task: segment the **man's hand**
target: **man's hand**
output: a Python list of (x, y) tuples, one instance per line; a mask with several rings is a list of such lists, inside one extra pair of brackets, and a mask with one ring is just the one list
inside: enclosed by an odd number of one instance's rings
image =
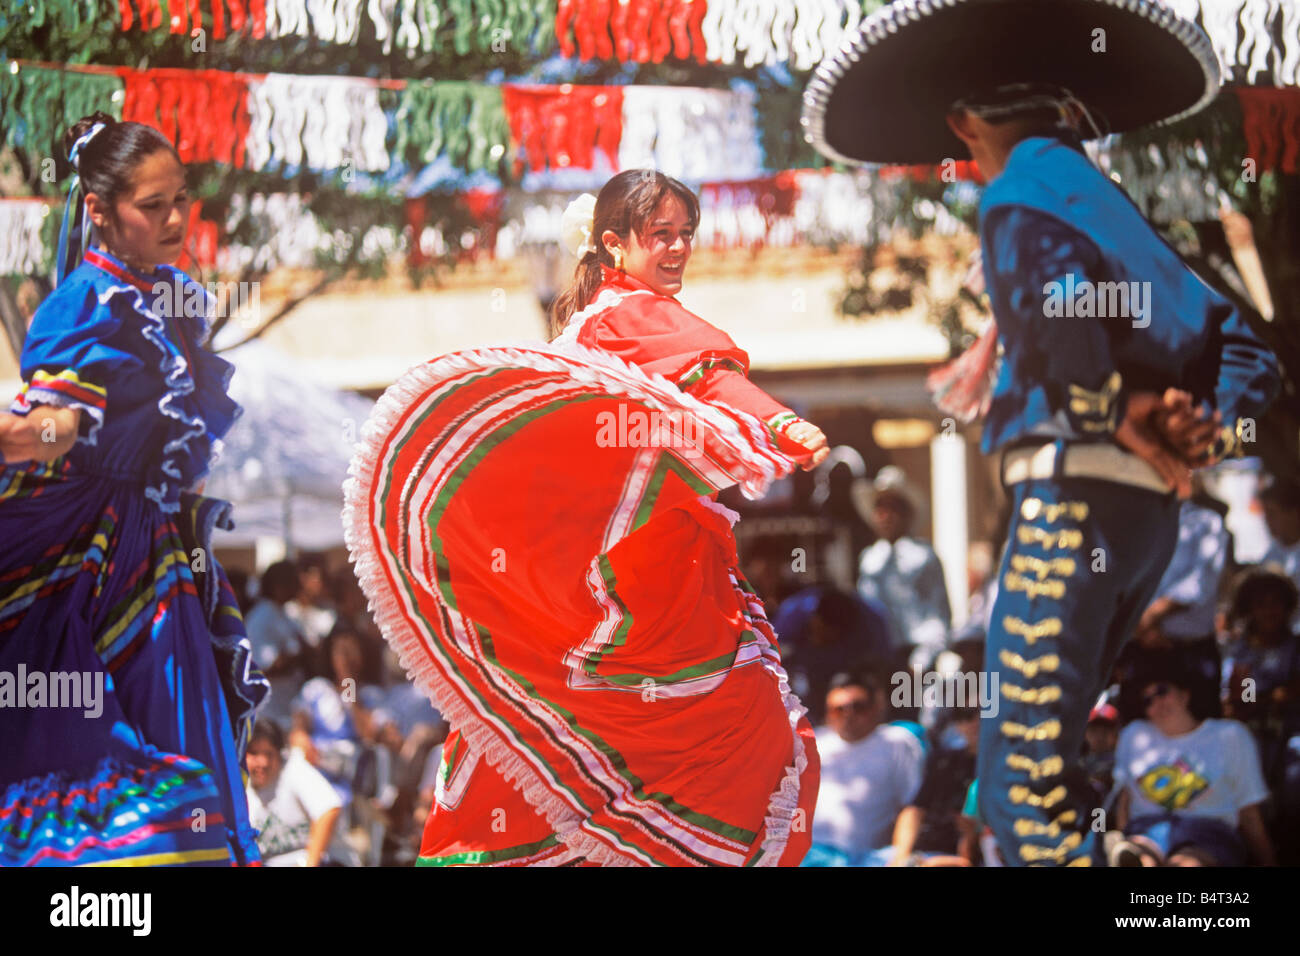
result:
[(784, 432), (785, 436), (791, 441), (803, 447), (806, 451), (811, 453), (812, 457), (802, 465), (804, 470), (811, 470), (823, 462), (829, 456), (829, 447), (824, 433), (816, 426), (809, 422), (803, 420), (792, 423)]
[(1168, 411), (1162, 395), (1152, 392), (1134, 392), (1129, 395), (1123, 419), (1115, 431), (1115, 440), (1123, 447), (1149, 463), (1181, 500), (1191, 496), (1191, 464), (1168, 444), (1159, 417)]
[(1222, 425), (1221, 415), (1216, 410), (1211, 417), (1195, 408), (1190, 394), (1181, 390), (1170, 388), (1165, 391), (1161, 400), (1161, 406), (1154, 415), (1155, 426), (1163, 435), (1165, 442), (1184, 459), (1185, 463), (1192, 467), (1210, 463), (1209, 454)]

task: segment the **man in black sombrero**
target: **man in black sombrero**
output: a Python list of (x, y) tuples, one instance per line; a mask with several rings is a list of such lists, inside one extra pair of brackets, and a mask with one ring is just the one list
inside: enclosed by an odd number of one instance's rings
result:
[(936, 163), (971, 155), (987, 181), (979, 213), (984, 275), (1003, 355), (983, 432), (983, 450), (1002, 452), (1002, 478), (1014, 505), (986, 649), (986, 667), (998, 676), (998, 709), (982, 723), (979, 747), (980, 810), (1012, 864), (1089, 865), (1094, 848), (1095, 800), (1080, 783), (1078, 760), (1086, 719), (1120, 648), (1153, 595), (1176, 543), (1179, 499), (1190, 494), (1190, 470), (1240, 452), (1278, 387), (1277, 364), (1230, 303), (1195, 276), (1120, 190), (1089, 163), (1080, 141), (1186, 115), (1214, 99), (1221, 81), (1211, 43), (1197, 27), (1150, 0), (902, 0), (870, 16), (837, 54), (821, 65), (805, 94), (803, 121), (809, 141), (830, 157), (849, 162)]

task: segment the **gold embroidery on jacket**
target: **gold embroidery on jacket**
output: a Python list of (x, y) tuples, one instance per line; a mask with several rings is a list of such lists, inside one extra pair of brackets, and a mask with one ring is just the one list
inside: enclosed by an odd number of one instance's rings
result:
[(1002, 650), (999, 656), (1001, 663), (1024, 674), (1027, 678), (1033, 678), (1040, 670), (1044, 672), (1053, 672), (1059, 667), (1060, 659), (1058, 655), (1051, 654), (1028, 660), (1013, 652)]
[(1058, 636), (1062, 631), (1062, 619), (1058, 617), (1051, 617), (1035, 623), (1030, 624), (1017, 617), (1009, 615), (1003, 618), (1003, 625), (1008, 633), (1021, 636), (1031, 645), (1041, 638)]

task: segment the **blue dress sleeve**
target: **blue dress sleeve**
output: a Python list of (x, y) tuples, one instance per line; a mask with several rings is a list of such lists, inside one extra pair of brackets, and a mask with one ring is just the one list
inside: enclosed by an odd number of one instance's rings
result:
[(141, 359), (123, 346), (123, 320), (110, 304), (101, 303), (93, 282), (78, 277), (60, 287), (38, 307), (25, 340), (20, 362), (23, 387), (9, 409), (14, 414), (26, 416), (38, 405), (76, 408), (83, 412), (78, 442), (95, 445), (107, 411), (110, 384), (145, 369)]

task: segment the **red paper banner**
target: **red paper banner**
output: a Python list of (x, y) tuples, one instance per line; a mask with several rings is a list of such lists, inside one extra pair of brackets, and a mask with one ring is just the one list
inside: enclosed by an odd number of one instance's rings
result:
[[(620, 87), (566, 86), (502, 86), (504, 106), (514, 141), (526, 156), (529, 168), (535, 172), (550, 168), (593, 168), (596, 149), (602, 151), (608, 159), (611, 168), (618, 169), (618, 151), (622, 133), (622, 91)], [(522, 174), (523, 158), (516, 160), (515, 176)]]
[(677, 59), (695, 58), (700, 63), (706, 63), (706, 46), (701, 27), (707, 8), (706, 0), (559, 0), (555, 20), (555, 33), (563, 56), (588, 60), (613, 58), (625, 62), (663, 62), (670, 54)]
[(215, 268), (219, 244), (219, 228), (217, 223), (202, 219), (202, 201), (194, 200), (190, 207), (185, 246), (187, 255), (204, 268)]
[(1242, 106), (1244, 135), (1247, 143), (1247, 157), (1256, 161), (1257, 173), (1278, 169), (1287, 174), (1300, 173), (1300, 88), (1235, 87), (1235, 92)]
[(242, 167), (249, 124), (246, 80), (242, 75), (216, 71), (197, 71), (170, 69), (140, 71), (120, 70), (124, 85), (123, 120), (140, 122), (157, 128), (175, 145), (183, 163), (218, 162)]

